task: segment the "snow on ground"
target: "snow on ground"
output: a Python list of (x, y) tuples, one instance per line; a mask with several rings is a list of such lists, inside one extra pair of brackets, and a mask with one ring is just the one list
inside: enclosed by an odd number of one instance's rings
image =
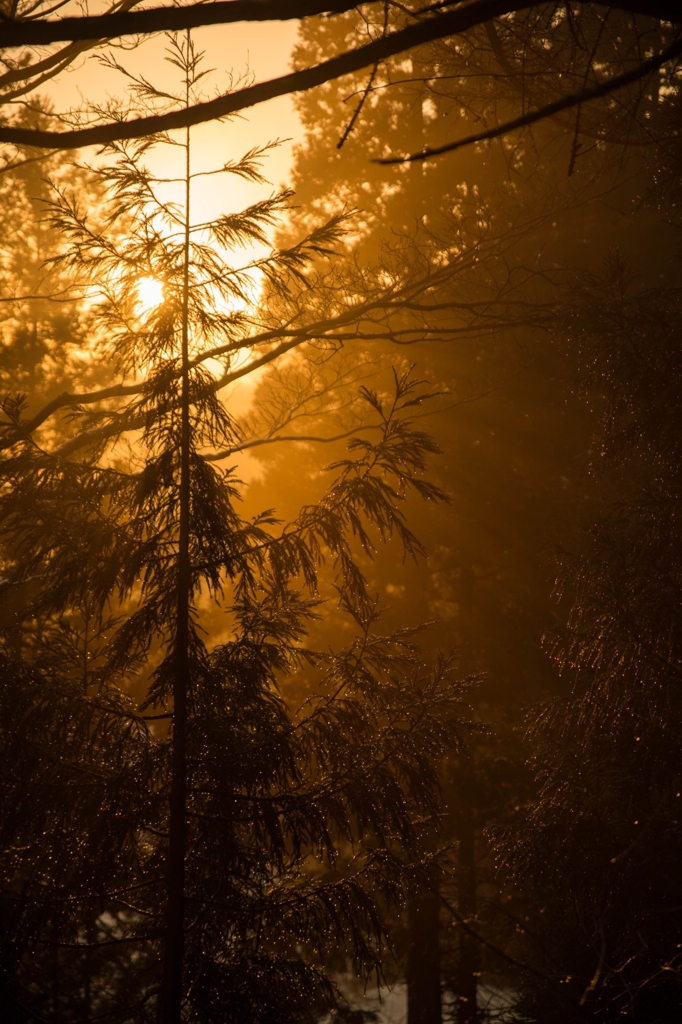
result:
[[(364, 990), (360, 981), (349, 976), (338, 980), (339, 987), (353, 1009), (373, 1014), (376, 1024), (407, 1024), (407, 987), (403, 982), (392, 987), (370, 988)], [(502, 1024), (513, 1019), (510, 1013), (515, 994), (512, 989), (480, 985), (478, 991), (478, 1004), (483, 1020)], [(444, 1020), (455, 1020), (455, 1015), (452, 996), (445, 995), (443, 1007)]]

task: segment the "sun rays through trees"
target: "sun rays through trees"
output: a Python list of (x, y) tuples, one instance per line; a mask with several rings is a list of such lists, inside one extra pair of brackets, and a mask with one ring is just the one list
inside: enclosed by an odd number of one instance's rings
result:
[[(89, 395), (63, 394), (29, 418), (21, 395), (4, 401), (1, 519), (12, 585), (35, 581), (30, 607), (33, 627), (3, 659), (0, 692), (5, 774), (3, 877), (3, 998), (20, 1013), (63, 1020), (266, 1022), (314, 1019), (338, 999), (324, 965), (330, 956), (346, 955), (364, 975), (380, 969), (383, 904), (398, 901), (429, 860), (420, 843), (420, 823), (439, 814), (438, 760), (469, 730), (465, 683), (456, 681), (451, 658), (426, 667), (411, 629), (384, 634), (360, 564), (382, 539), (415, 556), (422, 547), (404, 519), (403, 503), (410, 493), (435, 502), (446, 496), (423, 476), (436, 443), (410, 419), (431, 396), (409, 372), (394, 373), (392, 395), (361, 392), (375, 424), (374, 441), (351, 436), (346, 456), (332, 464), (322, 496), (285, 523), (270, 509), (248, 519), (239, 510), (241, 485), (235, 469), (216, 466), (215, 453), (238, 451), (244, 434), (219, 392), (232, 375), (249, 373), (297, 347), (303, 360), (340, 353), (343, 341), (325, 342), (326, 325), (354, 332), (366, 308), (344, 304), (332, 291), (315, 310), (316, 260), (327, 260), (340, 240), (343, 218), (336, 218), (293, 245), (235, 268), (223, 254), (265, 234), (288, 200), (286, 192), (205, 225), (191, 223), (191, 139), (163, 138), (113, 150), (113, 162), (94, 170), (106, 197), (96, 227), (68, 189), (57, 190), (49, 211), (65, 247), (52, 263), (86, 281), (90, 290), (89, 328), (98, 338), (93, 357), (108, 367), (113, 384)], [(153, 143), (183, 146), (185, 204), (161, 202), (142, 159)], [(309, 650), (305, 636), (331, 584), (333, 599), (355, 628), (340, 651)], [(188, 39), (171, 41), (171, 57), (180, 69), (187, 103), (201, 76), (199, 56)], [(297, 709), (285, 701), (286, 680), (304, 669), (316, 675), (316, 695)], [(247, 279), (258, 271), (271, 298), (255, 311), (248, 303)], [(205, 627), (205, 601), (223, 617), (226, 641), (215, 644)], [(221, 170), (257, 178), (259, 151)], [(46, 427), (62, 410), (68, 413), (56, 445)], [(368, 303), (374, 315), (396, 300), (391, 291)]]

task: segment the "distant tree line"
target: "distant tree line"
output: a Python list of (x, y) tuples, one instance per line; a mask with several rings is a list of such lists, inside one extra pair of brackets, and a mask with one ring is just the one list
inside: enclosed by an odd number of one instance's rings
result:
[[(679, 419), (677, 284), (674, 271), (679, 227), (679, 107), (677, 71), (637, 88), (635, 105), (599, 101), (480, 146), (404, 168), (366, 160), (448, 142), (456, 118), (462, 137), (510, 121), (521, 98), (536, 109), (572, 82), (598, 80), (593, 54), (609, 52), (622, 69), (659, 25), (616, 13), (548, 5), (523, 16), (488, 23), (452, 44), (437, 41), (411, 53), (410, 62), (300, 97), (299, 108), (311, 142), (300, 149), (295, 186), (313, 220), (336, 203), (355, 203), (363, 209), (365, 252), (399, 240), (405, 252), (475, 250), (478, 269), (447, 283), (431, 315), (458, 325), (460, 340), (420, 347), (418, 364), (449, 387), (457, 401), (431, 421), (446, 455), (434, 470), (454, 504), (431, 533), (431, 557), (422, 569), (409, 570), (401, 611), (426, 605), (443, 616), (442, 635), (458, 638), (466, 664), (488, 673), (475, 698), (478, 714), (494, 726), (495, 738), (469, 744), (467, 756), (450, 761), (447, 815), (440, 829), (459, 843), (460, 864), (439, 880), (440, 910), (425, 890), (424, 912), (402, 938), (408, 981), (410, 949), (433, 943), (421, 977), (410, 977), (421, 1001), (408, 1003), (410, 1021), (496, 1020), (491, 990), (506, 991), (518, 1020), (667, 1020), (679, 1013), (679, 904), (673, 866), (678, 857), (677, 755), (664, 737), (674, 720), (676, 544), (674, 483)], [(367, 32), (366, 20), (352, 14), (303, 26), (297, 63), (347, 50)], [(334, 138), (341, 152), (319, 144)]]

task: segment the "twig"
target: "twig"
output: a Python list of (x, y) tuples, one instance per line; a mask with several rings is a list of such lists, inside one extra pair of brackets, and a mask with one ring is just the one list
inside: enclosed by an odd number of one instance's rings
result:
[(341, 149), (354, 128), (354, 126), (361, 112), (367, 98), (372, 88), (379, 66), (379, 62), (375, 63), (364, 90), (353, 114), (337, 144), (337, 149)]
[(604, 96), (635, 82), (661, 67), (682, 52), (682, 39), (679, 39), (660, 54), (648, 59), (637, 68), (604, 82), (597, 86), (570, 94), (533, 112), (522, 115), (494, 128), (467, 136), (457, 141), (433, 148), (428, 148), (408, 156), (372, 160), (375, 163), (385, 165), (399, 164), (425, 160), (480, 142), (497, 138), (519, 128), (529, 126), (554, 114)]

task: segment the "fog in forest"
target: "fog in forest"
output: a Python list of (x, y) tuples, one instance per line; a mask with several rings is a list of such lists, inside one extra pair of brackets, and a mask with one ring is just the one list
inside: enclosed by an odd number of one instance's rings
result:
[(0, 1023), (17, 1024), (670, 1024), (682, 1018), (682, 351), (681, 321), (682, 15), (674, 0), (613, 2), (224, 0), (177, 5), (0, 0), (0, 468)]

